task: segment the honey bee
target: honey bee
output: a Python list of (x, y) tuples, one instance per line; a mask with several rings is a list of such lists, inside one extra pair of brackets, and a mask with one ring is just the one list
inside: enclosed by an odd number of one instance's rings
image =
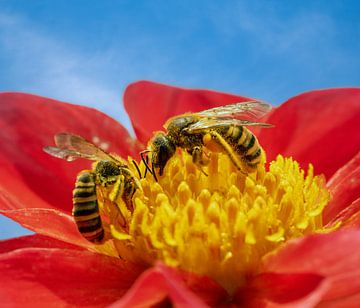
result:
[[(271, 105), (260, 101), (249, 101), (214, 108), (195, 113), (190, 113), (170, 118), (165, 124), (166, 133), (162, 132), (156, 133), (150, 142), (149, 148), (141, 153), (141, 157), (147, 168), (157, 181), (156, 172), (161, 176), (166, 165), (170, 158), (174, 155), (177, 148), (181, 148), (187, 151), (192, 157), (193, 161), (200, 169), (208, 163), (209, 159), (204, 151), (204, 147), (212, 151), (218, 151), (226, 153), (237, 169), (246, 174), (255, 170), (261, 160), (262, 154), (262, 149), (253, 133), (245, 127), (247, 126), (270, 127), (273, 125), (267, 123), (255, 122), (271, 110)], [(151, 152), (151, 169), (147, 161), (147, 153)]]
[[(45, 152), (51, 155), (68, 161), (72, 161), (79, 158), (83, 158), (95, 161), (92, 170), (83, 170), (78, 174), (73, 192), (73, 208), (72, 213), (78, 229), (84, 238), (95, 243), (101, 243), (104, 237), (104, 230), (99, 211), (98, 201), (99, 187), (112, 187), (112, 201), (116, 201), (119, 196), (122, 199), (129, 210), (132, 210), (132, 197), (136, 190), (140, 186), (139, 182), (129, 168), (126, 162), (104, 151), (92, 143), (79, 136), (68, 133), (60, 133), (55, 135), (55, 141), (56, 147), (48, 146), (44, 148)], [(140, 175), (140, 172), (135, 162), (134, 163)]]

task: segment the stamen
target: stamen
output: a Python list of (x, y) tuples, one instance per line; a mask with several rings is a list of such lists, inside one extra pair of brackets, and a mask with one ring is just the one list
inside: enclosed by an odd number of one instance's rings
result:
[[(104, 200), (99, 202), (107, 238), (112, 240), (120, 257), (150, 265), (157, 260), (161, 260), (168, 265), (213, 278), (231, 293), (244, 283), (249, 272), (255, 273), (259, 270), (263, 257), (287, 241), (307, 234), (329, 232), (322, 224), (322, 213), (330, 198), (322, 176), (315, 176), (311, 164), (306, 174), (293, 159), (280, 156), (274, 161), (270, 163), (269, 170), (262, 164), (251, 174), (240, 173), (226, 154), (212, 153), (208, 165), (204, 168), (207, 176), (193, 164), (191, 156), (186, 153), (177, 153), (169, 161), (164, 170), (164, 175), (155, 179), (149, 172), (144, 178), (139, 179), (142, 189), (137, 189), (133, 197), (133, 212), (129, 211), (120, 198), (115, 202), (107, 201), (112, 189), (104, 192)], [(140, 163), (141, 172), (137, 172), (133, 164), (128, 164), (135, 176), (142, 174), (150, 167)]]

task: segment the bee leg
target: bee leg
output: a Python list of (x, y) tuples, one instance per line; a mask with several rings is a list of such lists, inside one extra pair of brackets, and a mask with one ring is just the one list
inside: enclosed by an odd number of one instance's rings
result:
[(202, 166), (204, 166), (208, 164), (208, 159), (204, 159), (205, 155), (202, 149), (202, 147), (198, 146), (194, 146), (196, 147), (192, 148), (191, 153), (193, 162), (205, 176), (209, 176), (208, 175), (202, 168)]
[(109, 196), (110, 201), (111, 201), (116, 203), (118, 198), (122, 196), (124, 193), (124, 187), (125, 179), (124, 175), (120, 175), (117, 180)]
[(208, 157), (210, 157), (206, 155), (203, 150), (202, 147), (198, 146), (194, 146), (196, 147), (192, 148), (191, 153), (193, 161), (196, 165), (206, 166), (209, 162)]
[(226, 153), (234, 165), (239, 171), (245, 175), (247, 175), (247, 173), (243, 171), (241, 160), (238, 155), (231, 146), (219, 133), (214, 130), (213, 130), (208, 134), (206, 134), (211, 136), (211, 140), (207, 140), (207, 143), (205, 143), (206, 148), (210, 148), (211, 142), (209, 141), (214, 140), (222, 149), (222, 151)]

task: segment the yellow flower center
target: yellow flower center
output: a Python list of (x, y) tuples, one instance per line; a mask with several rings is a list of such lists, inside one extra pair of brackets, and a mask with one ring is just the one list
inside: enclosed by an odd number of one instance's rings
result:
[[(178, 152), (167, 164), (163, 175), (157, 183), (150, 174), (140, 181), (142, 189), (138, 189), (133, 197), (133, 208), (129, 208), (120, 198), (114, 203), (100, 202), (101, 214), (108, 217), (108, 222), (104, 224), (120, 257), (125, 259), (150, 265), (159, 260), (170, 266), (211, 277), (231, 293), (245, 282), (246, 276), (259, 272), (263, 256), (272, 251), (287, 241), (310, 233), (327, 232), (322, 223), (322, 212), (329, 200), (329, 193), (325, 187), (325, 179), (321, 176), (314, 176), (312, 165), (308, 167), (307, 176), (294, 159), (278, 156), (276, 160), (271, 162), (267, 171), (262, 163), (254, 173), (247, 175), (238, 171), (232, 164), (227, 155), (220, 153), (212, 153), (209, 164), (204, 170), (207, 175), (194, 165), (189, 154)], [(113, 190), (108, 192), (108, 198), (113, 198)]]

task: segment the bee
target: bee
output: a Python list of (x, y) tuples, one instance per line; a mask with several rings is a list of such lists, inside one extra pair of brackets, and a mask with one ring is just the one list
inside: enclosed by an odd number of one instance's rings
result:
[[(73, 208), (72, 213), (78, 229), (84, 238), (95, 243), (101, 243), (104, 237), (104, 230), (99, 211), (98, 200), (100, 187), (112, 187), (112, 196), (111, 201), (116, 201), (119, 196), (122, 199), (129, 210), (132, 210), (132, 197), (136, 190), (140, 186), (139, 182), (134, 175), (125, 162), (109, 153), (104, 151), (92, 143), (79, 136), (68, 133), (60, 133), (55, 135), (55, 141), (56, 147), (48, 146), (44, 148), (45, 152), (51, 155), (68, 161), (72, 161), (79, 158), (83, 158), (95, 161), (92, 170), (83, 170), (78, 174), (73, 192)], [(139, 173), (139, 169), (135, 162), (133, 161)]]
[[(157, 132), (149, 143), (149, 148), (141, 153), (141, 157), (147, 169), (154, 177), (157, 182), (156, 172), (161, 176), (166, 165), (169, 160), (175, 153), (177, 148), (181, 148), (187, 151), (192, 157), (193, 161), (201, 170), (209, 161), (208, 156), (204, 151), (204, 147), (212, 151), (218, 151), (226, 153), (237, 169), (246, 174), (255, 170), (262, 158), (262, 149), (253, 133), (246, 126), (271, 127), (273, 126), (267, 123), (255, 122), (271, 110), (271, 105), (260, 101), (249, 101), (214, 108), (195, 113), (189, 113), (170, 118), (165, 124), (166, 133), (162, 132)], [(147, 153), (151, 152), (151, 167), (149, 167)]]

